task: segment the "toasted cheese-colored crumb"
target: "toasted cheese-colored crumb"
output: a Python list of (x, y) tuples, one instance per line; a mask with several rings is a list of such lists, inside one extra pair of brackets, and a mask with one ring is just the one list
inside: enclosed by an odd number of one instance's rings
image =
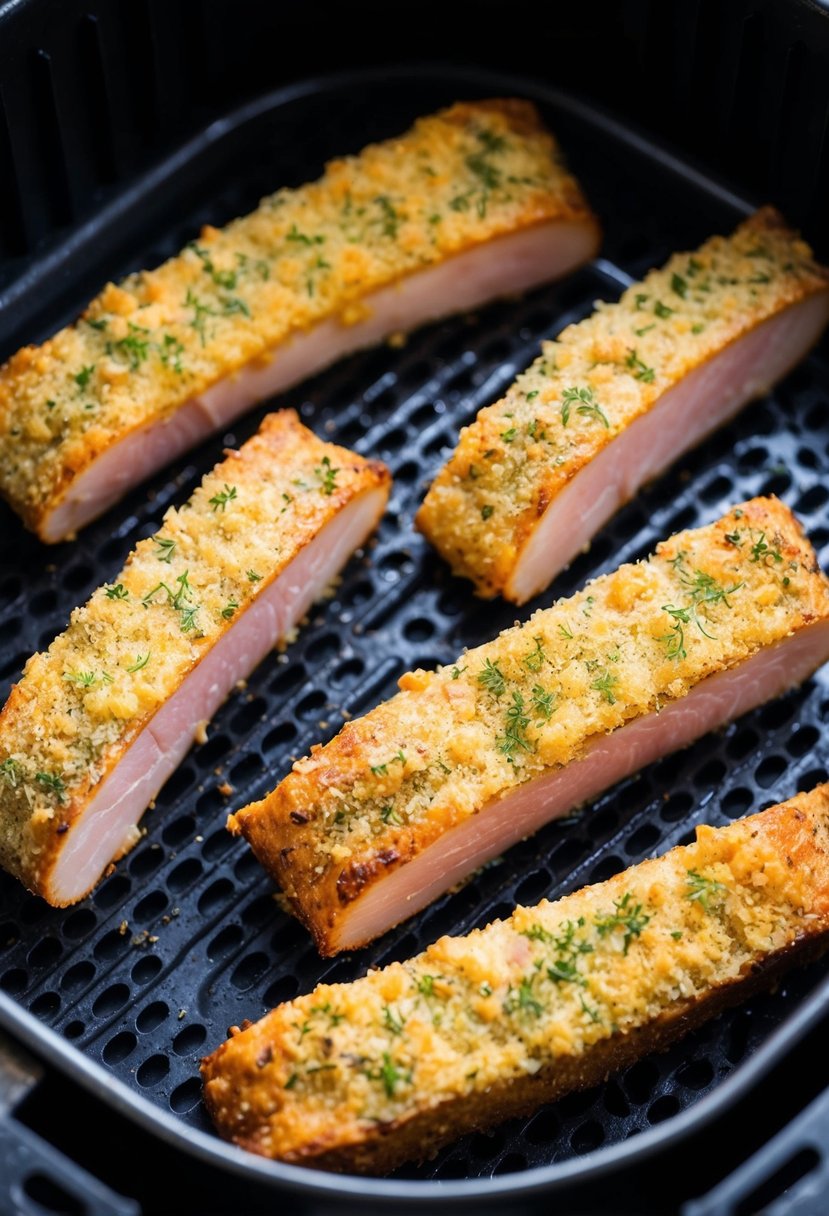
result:
[[(449, 1139), (537, 1106), (564, 1091), (600, 1082), (610, 1062), (630, 1059), (665, 1041), (665, 1029), (674, 1023), (673, 1038), (700, 1007), (715, 1012), (717, 998), (808, 939), (824, 940), (829, 932), (829, 785), (723, 829), (699, 828), (696, 842), (555, 902), (517, 908), (511, 917), (461, 938), (444, 937), (412, 960), (393, 964), (352, 983), (326, 985), (280, 1006), (218, 1049), (203, 1064), (206, 1103), (222, 1134), (265, 1156), (337, 1168), (389, 1168), (405, 1158), (427, 1155)], [(521, 1096), (511, 1105), (511, 1087)]]
[(105, 288), (79, 320), (40, 347), (25, 347), (0, 370), (0, 491), (34, 527), (73, 479), (118, 439), (165, 416), (214, 383), (257, 359), (267, 360), (290, 337), (330, 317), (351, 326), (366, 317), (365, 297), (385, 286), (479, 244), (545, 221), (589, 216), (589, 209), (531, 103), (516, 101), (483, 101), (459, 104), (417, 122), (405, 136), (366, 148), (360, 155), (331, 162), (319, 182), (267, 196), (254, 212), (219, 229), (209, 227), (175, 259)]
[(558, 602), (436, 672), (416, 671), (400, 678), (400, 692), (299, 761), (269, 796), (231, 816), (230, 827), (246, 836), (262, 862), (274, 874), (322, 949), (330, 949), (330, 930), (368, 886), (407, 861), (451, 829), (534, 778), (579, 760), (597, 739), (681, 699), (708, 676), (737, 666), (806, 626), (829, 618), (829, 582), (817, 568), (815, 554), (788, 508), (771, 498), (751, 500), (712, 525), (681, 533), (659, 545), (653, 557), (597, 578), (580, 592)]
[(267, 416), (257, 434), (209, 473), (182, 508), (168, 510), (157, 534), (137, 544), (119, 575), (73, 612), (67, 629), (42, 653), (32, 656), (0, 715), (0, 863), (36, 890), (39, 873), (52, 861), (63, 831), (147, 722), (244, 611), (355, 495), (390, 481), (385, 467), (318, 439), (300, 423), (293, 410)]
[(579, 471), (685, 376), (776, 313), (829, 285), (829, 272), (815, 263), (810, 250), (771, 208), (764, 208), (740, 225), (730, 237), (713, 237), (693, 254), (681, 253), (625, 291), (617, 303), (598, 302), (594, 313), (543, 344), (542, 353), (496, 404), (486, 408), (461, 433), (459, 445), (430, 488), (415, 522), (459, 575), (472, 579), (480, 595), (503, 593), (522, 550), (543, 513)]

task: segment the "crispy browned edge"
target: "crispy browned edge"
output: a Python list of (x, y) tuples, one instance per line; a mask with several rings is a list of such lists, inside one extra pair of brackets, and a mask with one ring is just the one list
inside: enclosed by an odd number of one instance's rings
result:
[[(329, 521), (357, 495), (378, 487), (391, 487), (391, 473), (381, 461), (366, 459), (343, 447), (330, 443), (305, 427), (294, 409), (283, 409), (266, 415), (256, 433), (237, 450), (226, 449), (226, 458), (214, 467), (213, 473), (242, 459), (244, 464), (237, 477), (255, 478), (257, 470), (268, 471), (282, 455), (303, 448), (310, 440), (335, 453), (342, 474), (332, 494), (324, 501), (328, 511), (324, 524), (314, 528), (304, 521), (292, 562)], [(69, 837), (64, 826), (76, 820), (161, 707), (161, 705), (132, 725), (130, 734), (121, 747), (113, 750), (101, 776), (94, 786), (72, 797), (52, 821), (43, 821), (38, 835), (39, 853), (30, 858), (32, 864), (16, 874), (26, 887), (55, 907), (64, 906), (56, 900), (50, 889), (50, 877), (55, 864)], [(5, 721), (17, 713), (30, 711), (22, 700), (20, 681), (13, 686), (5, 704), (0, 711), (0, 739)], [(189, 670), (169, 696), (173, 696), (210, 650), (212, 646), (197, 656)], [(241, 611), (224, 629), (213, 645), (217, 644), (244, 616)], [(263, 590), (285, 570), (290, 562), (277, 570), (262, 583)], [(127, 849), (113, 858), (113, 863), (125, 854)], [(250, 459), (255, 452), (255, 463)]]
[[(290, 797), (283, 800), (284, 792), (293, 775), (289, 774), (259, 802), (241, 809), (228, 819), (228, 828), (234, 835), (244, 835), (261, 864), (278, 883), (292, 911), (310, 933), (321, 957), (332, 957), (344, 949), (338, 943), (338, 927), (344, 915), (365, 892), (389, 872), (406, 864), (456, 825), (452, 816), (438, 823), (427, 819), (397, 832), (394, 838), (366, 855), (357, 856), (318, 874), (317, 834), (320, 830), (312, 815), (301, 821), (292, 809)], [(774, 496), (753, 499), (740, 505), (752, 522), (775, 537), (788, 556), (798, 556), (824, 583), (815, 553), (801, 523), (788, 507)], [(359, 729), (360, 718), (350, 722), (322, 749), (330, 757), (331, 773), (336, 774), (339, 755), (348, 759), (364, 747), (364, 738)], [(817, 619), (813, 601), (803, 600), (800, 628), (806, 628)], [(729, 511), (711, 526), (726, 532)], [(475, 813), (486, 813), (486, 805)]]
[[(75, 537), (63, 537), (57, 542), (45, 535), (45, 525), (50, 515), (64, 500), (75, 480), (96, 462), (98, 457), (139, 432), (155, 426), (187, 404), (193, 393), (174, 403), (155, 418), (138, 422), (112, 440), (101, 437), (94, 443), (90, 440), (82, 458), (64, 462), (60, 477), (47, 498), (34, 505), (0, 486), (0, 494), (43, 543), (52, 544)], [(531, 212), (517, 220), (512, 233), (502, 233), (477, 242), (470, 241), (445, 259), (461, 256), (478, 245), (487, 242), (494, 246), (501, 240), (544, 223), (582, 221), (592, 227), (594, 238), (592, 251), (585, 260), (593, 257), (600, 244), (602, 233), (601, 225), (578, 181), (565, 164), (564, 169), (568, 179), (567, 189), (562, 191), (559, 210), (556, 216), (534, 216)], [(462, 127), (477, 111), (501, 113), (517, 135), (532, 135), (542, 132), (549, 136), (555, 149), (559, 148), (557, 137), (547, 128), (535, 103), (522, 98), (495, 98), (456, 103), (441, 112), (447, 121)], [(26, 361), (39, 351), (50, 348), (51, 339), (39, 346), (27, 345), (9, 359), (6, 367), (12, 371), (17, 361)], [(231, 368), (211, 383), (216, 384), (238, 372), (242, 368)], [(420, 272), (412, 270), (398, 276), (387, 287)], [(262, 358), (261, 353), (249, 362), (253, 363)]]
[[(472, 582), (474, 595), (482, 599), (493, 599), (499, 596), (520, 606), (524, 601), (515, 600), (509, 592), (509, 586), (526, 547), (547, 511), (595, 456), (582, 455), (568, 463), (563, 484), (552, 484), (541, 475), (534, 499), (515, 520), (512, 535), (515, 557), (511, 567), (484, 573), (467, 568), (465, 560), (459, 561), (459, 550), (446, 545), (439, 518), (434, 519), (426, 506), (428, 493), (415, 514), (414, 524), (447, 563), (455, 574)], [(775, 322), (782, 313), (821, 292), (829, 294), (829, 267), (814, 263), (815, 279), (803, 285), (800, 295), (784, 304), (749, 330), (733, 336), (721, 347), (686, 370), (683, 375), (656, 397), (648, 409), (634, 417), (623, 430), (609, 441), (608, 447), (640, 419), (660, 405), (663, 399), (685, 379), (709, 365), (750, 333)], [(788, 233), (793, 240), (800, 236), (773, 205), (764, 205), (741, 223), (739, 229), (750, 228), (758, 233), (779, 231)], [(463, 436), (429, 487), (452, 477), (452, 466), (459, 453), (472, 445)], [(614, 515), (639, 492), (639, 486), (616, 509)], [(777, 378), (777, 382), (807, 356), (803, 355)], [(765, 390), (759, 390), (756, 396), (765, 396)], [(551, 576), (548, 584), (561, 570)]]
[[(689, 998), (645, 1025), (594, 1044), (580, 1058), (562, 1057), (536, 1074), (497, 1082), (484, 1094), (463, 1095), (405, 1119), (369, 1126), (360, 1142), (331, 1148), (321, 1141), (310, 1142), (300, 1151), (283, 1157), (290, 1163), (340, 1172), (386, 1173), (407, 1161), (426, 1161), (444, 1145), (467, 1133), (487, 1130), (507, 1119), (532, 1114), (542, 1105), (574, 1091), (591, 1088), (648, 1053), (662, 1051), (687, 1032), (757, 992), (773, 986), (779, 977), (791, 967), (817, 959), (829, 946), (829, 856), (816, 844), (806, 815), (794, 799), (751, 817), (787, 858), (788, 864), (811, 874), (812, 911), (821, 917), (795, 941), (748, 969), (738, 979), (713, 987), (704, 998)], [(220, 1133), (250, 1151), (260, 1152), (255, 1134), (234, 1138), (220, 1105), (211, 1100), (210, 1079), (222, 1072), (222, 1060), (231, 1039), (202, 1061), (205, 1104)], [(825, 792), (828, 787), (818, 787), (813, 793)]]

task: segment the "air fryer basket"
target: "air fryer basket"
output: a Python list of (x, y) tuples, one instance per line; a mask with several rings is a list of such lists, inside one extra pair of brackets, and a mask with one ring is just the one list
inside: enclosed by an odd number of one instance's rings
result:
[[(32, 259), (30, 287), (19, 295), (31, 338), (44, 336), (77, 313), (89, 293), (86, 286), (171, 255), (206, 222), (223, 223), (278, 185), (311, 179), (327, 158), (404, 129), (415, 116), (461, 97), (519, 93), (537, 100), (606, 227), (600, 257), (564, 282), (415, 333), (401, 351), (385, 348), (351, 358), (275, 402), (298, 405), (303, 420), (320, 433), (389, 462), (394, 478), (393, 499), (376, 541), (351, 561), (333, 598), (317, 608), (287, 653), (271, 655), (224, 707), (145, 817), (146, 837), (92, 896), (74, 909), (56, 912), (0, 875), (0, 989), (14, 1000), (0, 1004), (0, 1022), (55, 1059), (62, 1055), (106, 1098), (108, 1077), (127, 1087), (112, 1097), (124, 1110), (136, 1094), (158, 1112), (161, 1133), (171, 1112), (184, 1128), (210, 1131), (200, 1100), (198, 1058), (225, 1038), (227, 1028), (323, 981), (346, 980), (416, 952), (444, 932), (463, 933), (523, 904), (562, 894), (688, 840), (699, 822), (723, 824), (827, 779), (829, 683), (825, 674), (611, 791), (577, 819), (549, 826), (371, 947), (332, 961), (319, 960), (306, 933), (282, 912), (250, 851), (224, 830), (226, 815), (271, 788), (295, 758), (391, 693), (402, 670), (446, 662), (514, 621), (515, 608), (475, 600), (412, 530), (412, 513), (463, 426), (533, 358), (540, 341), (588, 313), (597, 297), (610, 298), (675, 249), (692, 248), (710, 232), (730, 230), (751, 204), (584, 104), (520, 80), (449, 68), (406, 69), (323, 80), (266, 97), (212, 127), (107, 207), (47, 277)], [(776, 991), (724, 1015), (664, 1054), (645, 1059), (605, 1085), (444, 1149), (434, 1161), (397, 1171), (394, 1186), (369, 1180), (356, 1194), (416, 1199), (430, 1180), (446, 1180), (441, 1197), (493, 1195), (492, 1175), (554, 1190), (602, 1161), (598, 1151), (615, 1145), (614, 1158), (643, 1154), (675, 1117), (715, 1089), (820, 987), (829, 1005), (829, 965), (824, 961), (791, 975)], [(646, 554), (661, 536), (716, 518), (727, 505), (756, 494), (777, 493), (800, 515), (824, 564), (829, 560), (829, 350), (824, 342), (786, 381), (637, 497), (597, 538), (591, 550), (520, 616), (582, 586), (585, 579)], [(182, 501), (226, 447), (251, 436), (273, 400), (139, 489), (71, 544), (42, 548), (5, 509), (0, 530), (0, 694), (3, 698), (30, 653), (48, 644), (78, 602), (115, 573), (134, 542), (156, 531), (165, 508)], [(346, 1193), (337, 1181), (260, 1161), (197, 1136), (200, 1152), (241, 1172), (331, 1194)], [(41, 1028), (54, 1030), (73, 1050), (55, 1052)]]

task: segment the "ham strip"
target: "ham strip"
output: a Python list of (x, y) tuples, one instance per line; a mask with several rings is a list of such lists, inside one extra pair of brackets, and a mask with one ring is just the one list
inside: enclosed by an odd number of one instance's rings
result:
[(78, 321), (39, 348), (27, 347), (0, 369), (0, 491), (45, 542), (67, 539), (143, 479), (208, 435), (226, 428), (255, 402), (295, 384), (347, 354), (438, 318), (537, 286), (582, 264), (595, 254), (600, 230), (575, 180), (566, 170), (554, 141), (530, 103), (509, 100), (462, 103), (417, 122), (408, 134), (329, 165), (319, 182), (266, 197), (256, 211), (221, 230), (207, 228), (178, 258), (105, 289)]
[(680, 534), (659, 546), (653, 558), (592, 581), (586, 588), (436, 673), (415, 672), (400, 679), (401, 692), (301, 761), (269, 796), (232, 816), (229, 827), (245, 835), (263, 865), (279, 882), (324, 955), (362, 945), (419, 910), (480, 865), (552, 819), (566, 814), (631, 773), (801, 682), (829, 657), (829, 585), (792, 514), (775, 499), (755, 499), (708, 527)]
[(457, 573), (473, 579), (481, 596), (499, 594), (520, 605), (537, 594), (590, 543), (593, 536), (636, 491), (785, 375), (816, 342), (829, 320), (829, 272), (815, 264), (808, 249), (771, 209), (764, 209), (740, 226), (730, 239), (714, 238), (692, 255), (682, 254), (626, 291), (617, 305), (601, 305), (590, 318), (565, 330), (495, 406), (486, 408), (463, 434), (455, 453), (434, 482), (418, 514), (417, 524)]
[(157, 536), (139, 543), (114, 583), (98, 591), (45, 653), (32, 657), (0, 716), (0, 862), (34, 891), (58, 907), (74, 903), (92, 888), (108, 865), (136, 844), (140, 817), (224, 700), (278, 642), (287, 640), (308, 609), (377, 524), (387, 501), (390, 477), (383, 466), (316, 439), (290, 410), (267, 417), (257, 435), (209, 474), (184, 508), (169, 511)]
[(205, 1103), (221, 1135), (262, 1156), (318, 1168), (384, 1174), (406, 1160), (424, 1160), (459, 1136), (535, 1112), (542, 1104), (596, 1084), (774, 981), (788, 966), (814, 958), (829, 944), (829, 786), (825, 785), (725, 828), (698, 827), (696, 841), (554, 902), (517, 908), (510, 917), (462, 937), (444, 937), (417, 956), (349, 983), (327, 984), (280, 1006), (221, 1045), (202, 1062)]

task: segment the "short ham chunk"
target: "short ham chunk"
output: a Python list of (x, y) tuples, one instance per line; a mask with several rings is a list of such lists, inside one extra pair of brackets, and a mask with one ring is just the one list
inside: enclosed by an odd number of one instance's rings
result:
[(0, 863), (56, 907), (75, 903), (91, 889), (109, 865), (136, 844), (141, 816), (226, 697), (278, 643), (287, 641), (307, 611), (375, 527), (385, 507), (391, 481), (384, 466), (317, 439), (290, 410), (266, 417), (257, 435), (213, 469), (183, 508), (168, 510), (158, 534), (138, 544), (115, 580), (95, 593), (46, 652), (33, 656), (0, 714)]
[(693, 254), (680, 254), (627, 290), (617, 304), (599, 304), (594, 314), (560, 334), (496, 405), (485, 408), (462, 434), (457, 449), (434, 482), (418, 514), (416, 523), (457, 573), (471, 579), (482, 596), (500, 595), (521, 605), (540, 592), (576, 557), (617, 509), (681, 455), (735, 415), (748, 401), (765, 393), (803, 358), (829, 322), (829, 272), (814, 262), (809, 249), (772, 209), (765, 208), (740, 225), (730, 238), (714, 237)]
[(829, 657), (829, 582), (818, 569), (814, 552), (788, 508), (773, 498), (751, 500), (710, 526), (676, 535), (658, 546), (654, 557), (604, 576), (437, 672), (416, 672), (402, 677), (398, 694), (300, 761), (269, 796), (230, 817), (231, 830), (244, 834), (325, 955), (362, 945), (415, 913), (482, 864), (552, 819), (566, 815), (621, 779), (803, 681)]

